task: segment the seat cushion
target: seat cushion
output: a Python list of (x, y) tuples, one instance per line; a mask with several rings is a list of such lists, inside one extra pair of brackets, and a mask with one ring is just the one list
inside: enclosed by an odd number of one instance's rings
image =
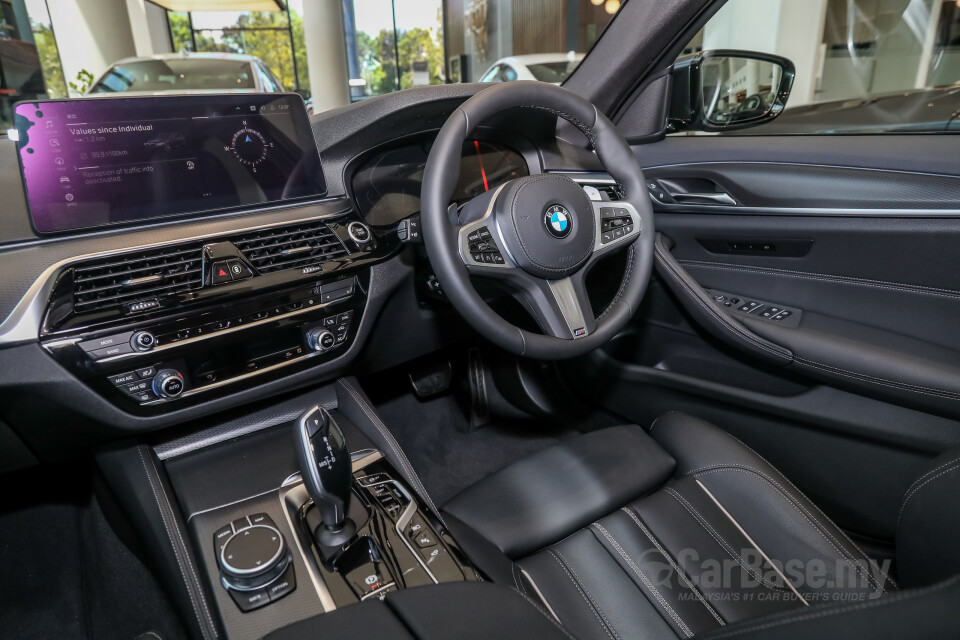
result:
[[(868, 601), (896, 589), (896, 585), (828, 518), (765, 460), (727, 433), (692, 416), (676, 413), (659, 418), (648, 437), (630, 440), (645, 451), (593, 442), (592, 446), (606, 452), (608, 466), (621, 470), (615, 478), (599, 478), (593, 492), (613, 497), (614, 486), (628, 481), (623, 474), (641, 478), (630, 485), (641, 492), (618, 504), (611, 498), (604, 503), (605, 512), (582, 525), (574, 524), (597, 512), (579, 504), (546, 500), (550, 507), (576, 517), (552, 516), (549, 532), (534, 525), (537, 540), (554, 539), (537, 548), (530, 538), (520, 544), (503, 537), (497, 546), (516, 561), (512, 582), (529, 596), (541, 599), (578, 638), (648, 638), (691, 637), (739, 621), (806, 608), (817, 603), (843, 600)], [(508, 517), (512, 528), (523, 529), (527, 516), (535, 522), (542, 518), (542, 503), (528, 512), (524, 505), (537, 503), (530, 486), (551, 487), (552, 467), (544, 464), (566, 454), (544, 452), (540, 463), (533, 457), (506, 471), (491, 485), (486, 479), (469, 490), (470, 504), (485, 504), (485, 517)], [(649, 462), (670, 460), (670, 470), (650, 487)], [(510, 483), (515, 483), (525, 495), (523, 501), (504, 501), (499, 498), (510, 493)], [(473, 526), (466, 505), (460, 502), (457, 518)], [(585, 435), (593, 440), (607, 438), (607, 430)], [(557, 446), (576, 450), (578, 437)], [(643, 432), (639, 427), (621, 427), (612, 434), (628, 430)], [(497, 509), (513, 509), (509, 516), (501, 516)]]
[(519, 557), (560, 539), (605, 514), (661, 485), (674, 469), (674, 460), (640, 428), (633, 426), (620, 426), (589, 433), (567, 440), (507, 467), (457, 495), (444, 506), (444, 510), (475, 530), (511, 558)]

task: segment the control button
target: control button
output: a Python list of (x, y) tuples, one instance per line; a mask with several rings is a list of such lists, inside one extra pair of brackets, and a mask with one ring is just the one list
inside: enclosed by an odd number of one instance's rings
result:
[(231, 596), (242, 612), (247, 612), (252, 611), (269, 603), (270, 599), (267, 588), (261, 588), (250, 591), (244, 591), (228, 590)]
[(476, 252), (472, 252), (470, 255), (472, 260), (477, 263), (483, 263), (484, 259), (484, 254)]
[(219, 284), (229, 282), (233, 280), (227, 261), (214, 262), (211, 273), (211, 284)]
[(345, 331), (336, 334), (335, 339), (335, 344), (339, 345), (345, 343), (348, 337), (348, 333)]
[(247, 318), (252, 321), (257, 321), (269, 318), (270, 310), (262, 310), (249, 315)]
[(392, 582), (383, 586), (378, 589), (367, 594), (362, 597), (361, 600), (375, 599), (383, 601), (389, 593), (397, 591), (397, 586), (395, 582)]
[(771, 319), (777, 321), (781, 321), (791, 316), (792, 312), (788, 310), (783, 310)]
[(616, 239), (622, 238), (624, 235), (624, 229), (622, 228), (617, 228), (613, 230), (613, 238)]
[[(355, 221), (348, 224), (347, 229), (349, 236), (358, 244), (363, 245), (367, 243), (371, 240), (372, 236), (370, 229), (365, 224)], [(408, 225), (408, 235), (412, 235), (410, 231), (410, 225)]]
[(307, 333), (307, 343), (309, 347), (315, 351), (324, 352), (330, 349), (336, 345), (336, 337), (331, 331), (321, 328), (315, 328)]
[(151, 389), (151, 380), (141, 380), (124, 386), (121, 388), (127, 393), (132, 395), (142, 393)]
[(275, 582), (268, 586), (268, 593), (271, 602), (277, 601), (295, 590), (296, 586), (294, 567), (292, 563), (288, 565), (283, 575)]
[(156, 368), (151, 366), (136, 371), (137, 376), (142, 379), (151, 378), (156, 375)]
[(413, 538), (414, 542), (422, 549), (429, 548), (435, 546), (437, 543), (432, 534), (426, 532), (418, 535)]
[(767, 318), (771, 318), (776, 315), (782, 311), (782, 309), (778, 307), (767, 307), (760, 313), (761, 317)]
[(137, 380), (137, 372), (126, 372), (128, 373), (118, 374), (109, 377), (108, 379), (113, 385), (119, 386), (128, 384)]
[(743, 304), (738, 310), (748, 313), (752, 313), (762, 308), (763, 306), (760, 302), (750, 301)]
[(429, 530), (419, 515), (412, 518), (406, 529), (406, 535), (412, 539), (413, 538), (420, 535)]
[(724, 295), (714, 295), (714, 300), (718, 302), (723, 302), (727, 300), (727, 297)]
[(245, 517), (234, 520), (231, 525), (235, 532), (238, 532), (251, 526), (249, 519)]
[(92, 351), (87, 354), (92, 358), (98, 360), (126, 354), (133, 353), (134, 351), (133, 347), (128, 343), (126, 344), (116, 345)]
[(337, 322), (337, 316), (331, 316), (323, 319), (323, 326), (325, 327), (332, 328), (336, 326)]
[(239, 259), (231, 259), (226, 262), (233, 280), (238, 280), (250, 277), (253, 275), (249, 268)]
[(270, 526), (274, 526), (274, 523), (270, 517), (265, 513), (260, 513), (249, 516), (250, 523), (253, 525), (260, 525), (262, 524)]
[(387, 474), (383, 473), (376, 473), (370, 475), (358, 478), (357, 481), (363, 486), (368, 486), (388, 481), (391, 479)]
[(407, 239), (409, 242), (422, 243), (421, 220), (420, 216), (416, 216), (408, 219), (407, 230)]
[(90, 352), (114, 346), (125, 344), (129, 342), (132, 332), (128, 332), (86, 341), (79, 343), (80, 348), (86, 352)]
[(145, 391), (134, 394), (130, 394), (132, 398), (141, 403), (145, 403), (154, 401), (158, 400), (158, 396), (154, 393), (152, 389), (148, 389)]
[(166, 369), (159, 372), (153, 380), (152, 385), (152, 389), (158, 396), (166, 398), (174, 398), (179, 396), (184, 390), (184, 381), (181, 373), (172, 369)]
[(296, 301), (287, 305), (287, 310), (292, 311), (298, 311), (304, 307), (304, 303), (301, 301)]
[(235, 533), (230, 525), (227, 525), (217, 530), (213, 535), (215, 552), (218, 558), (223, 547), (229, 539)]
[(480, 233), (479, 229), (472, 231), (467, 237), (468, 244), (475, 244), (481, 240)]
[(408, 220), (404, 220), (399, 222), (397, 228), (398, 239), (405, 242), (408, 238)]
[(601, 241), (602, 244), (606, 244), (612, 241), (613, 239), (613, 233), (610, 231), (608, 231), (603, 233), (602, 232)]
[(348, 323), (352, 318), (353, 311), (345, 311), (347, 312), (340, 313), (337, 317), (337, 323)]
[(227, 319), (223, 319), (212, 322), (206, 325), (207, 331), (218, 331), (226, 329), (231, 326), (231, 321)]
[(141, 331), (133, 334), (130, 343), (135, 350), (140, 351), (147, 351), (153, 348), (156, 344), (156, 338), (150, 331)]

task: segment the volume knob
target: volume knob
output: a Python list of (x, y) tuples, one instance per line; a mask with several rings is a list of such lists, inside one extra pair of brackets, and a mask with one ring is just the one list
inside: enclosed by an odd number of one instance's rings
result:
[(336, 339), (333, 333), (328, 330), (321, 328), (316, 328), (308, 332), (307, 337), (307, 342), (309, 347), (314, 350), (322, 353), (334, 347), (336, 343)]
[(179, 371), (171, 369), (166, 369), (158, 372), (154, 379), (152, 384), (154, 393), (163, 398), (175, 398), (181, 395), (184, 390), (184, 380), (183, 376)]

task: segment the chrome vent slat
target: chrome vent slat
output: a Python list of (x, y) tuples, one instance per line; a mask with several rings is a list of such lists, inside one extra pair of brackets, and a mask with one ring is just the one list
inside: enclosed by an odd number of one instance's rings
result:
[(130, 302), (176, 294), (200, 288), (203, 280), (202, 263), (202, 243), (188, 244), (138, 252), (77, 265), (74, 269), (73, 280), (73, 307), (76, 312), (89, 312), (112, 308)]
[(125, 276), (125, 279), (136, 279), (151, 276), (159, 269), (169, 269), (183, 265), (187, 268), (194, 268), (189, 265), (196, 265), (195, 268), (199, 269), (198, 259), (175, 261), (174, 262), (151, 264), (135, 267), (123, 270), (111, 270), (107, 273), (96, 273), (89, 275), (85, 274), (86, 269), (78, 268), (75, 273), (74, 281), (84, 284), (106, 279), (115, 279), (120, 276)]
[(286, 269), (301, 268), (329, 260), (345, 257), (349, 252), (333, 231), (323, 222), (317, 222), (249, 233), (232, 239), (233, 243), (259, 273), (269, 273)]

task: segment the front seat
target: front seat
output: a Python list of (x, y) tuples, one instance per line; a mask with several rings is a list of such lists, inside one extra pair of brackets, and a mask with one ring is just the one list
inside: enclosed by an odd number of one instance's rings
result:
[[(689, 638), (740, 622), (777, 614), (772, 620), (802, 620), (813, 606), (841, 601), (847, 606), (867, 607), (903, 599), (889, 574), (890, 567), (873, 561), (786, 478), (746, 445), (713, 425), (679, 412), (659, 417), (648, 433), (636, 426), (614, 427), (577, 436), (506, 468), (460, 493), (442, 508), (444, 522), (474, 561), (495, 581), (505, 582), (540, 602), (579, 639), (624, 640), (631, 638)], [(954, 539), (958, 530), (957, 490), (960, 485), (960, 456), (955, 452), (940, 459), (907, 493), (903, 506), (897, 550), (899, 571), (918, 587), (960, 572), (960, 553)], [(924, 520), (915, 528), (903, 522)]]

